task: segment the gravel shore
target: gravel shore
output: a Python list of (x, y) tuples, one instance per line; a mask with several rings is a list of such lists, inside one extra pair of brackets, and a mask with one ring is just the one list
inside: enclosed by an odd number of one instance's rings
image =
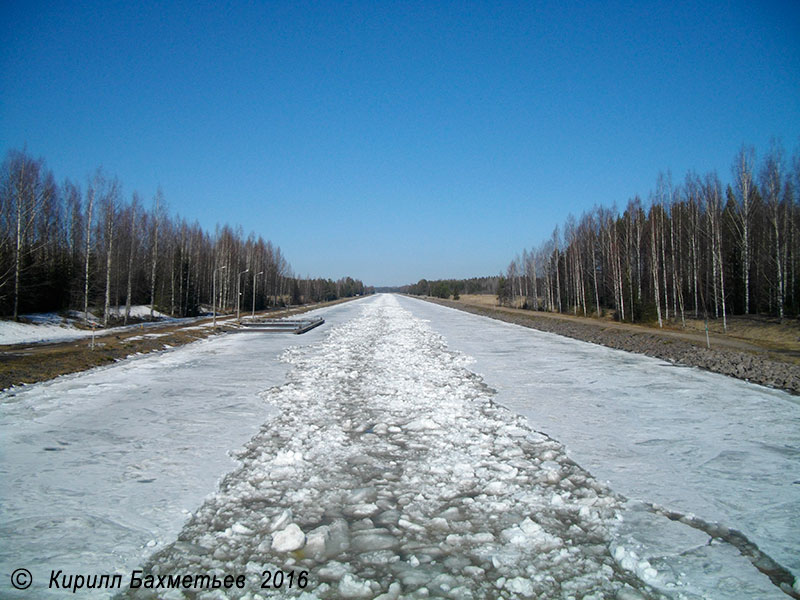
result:
[(759, 384), (787, 391), (794, 394), (800, 394), (800, 366), (782, 362), (747, 352), (699, 346), (687, 341), (663, 336), (656, 332), (634, 332), (607, 327), (602, 323), (592, 324), (564, 319), (542, 317), (534, 314), (514, 313), (488, 307), (481, 307), (454, 301), (426, 298), (437, 303), (464, 311), (576, 339), (662, 359), (677, 364), (696, 367)]

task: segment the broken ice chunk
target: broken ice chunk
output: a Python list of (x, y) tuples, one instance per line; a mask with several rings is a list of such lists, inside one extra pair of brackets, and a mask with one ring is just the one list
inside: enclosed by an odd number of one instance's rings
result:
[(288, 465), (292, 465), (297, 463), (302, 462), (303, 458), (302, 452), (289, 450), (284, 451), (279, 451), (276, 457), (273, 462), (274, 465), (284, 466)]
[[(336, 519), (329, 525), (315, 529), (313, 533), (324, 533), (325, 537), (325, 556), (329, 558), (336, 556), (347, 550), (350, 545), (350, 532), (349, 527), (346, 521), (342, 519)], [(309, 534), (308, 544), (311, 540), (311, 535)], [(318, 548), (315, 544), (314, 548)]]
[(502, 482), (498, 481), (493, 481), (484, 487), (484, 493), (488, 495), (499, 495), (503, 494), (506, 488), (506, 484)]
[(506, 581), (503, 587), (510, 592), (525, 597), (533, 597), (534, 593), (532, 582), (530, 580), (520, 577), (516, 577)]
[(405, 429), (409, 431), (435, 430), (440, 428), (440, 426), (437, 422), (432, 419), (428, 418), (420, 418), (411, 421), (405, 425)]
[(363, 552), (388, 549), (395, 547), (398, 542), (396, 538), (389, 534), (388, 530), (380, 528), (370, 530), (360, 531), (355, 534), (352, 541), (353, 546), (359, 551)]
[(347, 574), (352, 570), (352, 566), (336, 561), (329, 561), (317, 571), (317, 575), (321, 581), (330, 581), (334, 582), (341, 581), (345, 574)]
[(270, 531), (274, 532), (275, 531), (284, 528), (292, 519), (292, 513), (291, 509), (285, 509), (270, 525)]
[(232, 533), (238, 535), (253, 535), (254, 531), (241, 523), (237, 522), (231, 528)]
[(343, 576), (339, 584), (339, 597), (344, 598), (351, 599), (372, 598), (374, 595), (369, 581), (363, 581), (356, 576), (348, 573)]
[(344, 514), (359, 518), (369, 517), (375, 514), (380, 510), (376, 504), (372, 503), (362, 503), (347, 507), (343, 510)]
[(292, 523), (282, 530), (274, 534), (271, 548), (277, 552), (290, 552), (301, 549), (305, 545), (306, 537), (302, 530), (296, 524)]
[(321, 558), (325, 556), (327, 547), (330, 545), (331, 536), (329, 526), (321, 526), (307, 533), (304, 549), (305, 556), (312, 558)]
[(376, 597), (375, 600), (395, 600), (399, 597), (402, 590), (401, 585), (397, 582), (392, 582), (389, 587), (387, 592)]

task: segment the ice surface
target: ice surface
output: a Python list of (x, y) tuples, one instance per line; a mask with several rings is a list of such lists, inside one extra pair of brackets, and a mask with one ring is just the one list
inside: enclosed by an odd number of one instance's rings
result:
[[(364, 302), (358, 317), (331, 329), (328, 337), (315, 345), (287, 350), (283, 358), (292, 366), (287, 383), (263, 394), (279, 411), (239, 454), (243, 465), (225, 478), (218, 492), (199, 507), (173, 544), (154, 555), (144, 569), (157, 574), (207, 571), (248, 574), (247, 590), (230, 590), (224, 597), (258, 598), (261, 568), (303, 569), (309, 572), (308, 589), (284, 589), (282, 595), (321, 598), (428, 597), (455, 598), (527, 598), (612, 597), (626, 589), (651, 597), (651, 589), (634, 573), (624, 570), (609, 548), (621, 500), (568, 458), (560, 444), (531, 430), (522, 418), (494, 403), (494, 392), (464, 366), (464, 358), (448, 351), (441, 337), (387, 295)], [(236, 524), (255, 534), (233, 538), (229, 533)], [(141, 590), (134, 597), (156, 597)]]
[[(13, 594), (8, 585), (11, 570), (25, 566), (34, 573), (34, 588), (18, 594), (19, 598), (44, 597), (47, 592), (35, 582), (46, 582), (51, 568), (80, 573), (127, 573), (166, 541), (172, 541), (188, 516), (216, 486), (219, 479), (236, 464), (228, 454), (250, 439), (274, 409), (258, 394), (285, 381), (287, 366), (276, 359), (288, 346), (315, 342), (326, 335), (324, 326), (297, 337), (266, 334), (216, 336), (167, 352), (131, 359), (106, 367), (0, 393), (0, 598)], [(359, 310), (351, 303), (314, 311), (332, 324), (348, 319)]]
[[(498, 391), (496, 401), (526, 416), (531, 426), (563, 442), (571, 458), (630, 499), (657, 504), (741, 530), (766, 553), (797, 575), (800, 567), (800, 403), (790, 394), (693, 368), (679, 367), (654, 358), (623, 352), (458, 311), (416, 299), (398, 297), (400, 305), (430, 322), (431, 327), (445, 338), (451, 350), (460, 350), (475, 360), (468, 366)], [(710, 597), (750, 598), (746, 590), (759, 589), (758, 597), (786, 597), (744, 559), (728, 549), (716, 553), (722, 563), (712, 563), (725, 582), (706, 589)], [(674, 536), (664, 533), (682, 527), (651, 515), (644, 519), (633, 501), (630, 506), (639, 524), (654, 518), (641, 535), (634, 527), (625, 527), (625, 535), (642, 553), (656, 560), (694, 548), (697, 535), (687, 534), (693, 541), (673, 546)], [(683, 579), (713, 581), (700, 567), (707, 560), (686, 561), (698, 571)], [(706, 544), (709, 536), (697, 533)]]

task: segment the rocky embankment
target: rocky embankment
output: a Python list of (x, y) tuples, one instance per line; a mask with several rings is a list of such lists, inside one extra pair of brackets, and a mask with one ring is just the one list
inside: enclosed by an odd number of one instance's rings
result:
[(748, 352), (699, 346), (689, 341), (663, 336), (656, 332), (634, 331), (609, 327), (600, 322), (596, 324), (527, 314), (521, 311), (515, 312), (436, 299), (436, 302), (453, 308), (560, 335), (605, 346), (658, 358), (677, 364), (697, 367), (763, 385), (788, 391), (794, 394), (800, 394), (800, 366), (774, 360)]

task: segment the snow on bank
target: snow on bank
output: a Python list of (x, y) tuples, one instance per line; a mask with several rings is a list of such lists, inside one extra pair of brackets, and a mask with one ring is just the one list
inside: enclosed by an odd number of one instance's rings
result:
[(493, 391), (463, 366), (463, 358), (448, 351), (442, 338), (387, 296), (364, 304), (361, 316), (337, 327), (318, 345), (286, 351), (285, 360), (292, 366), (288, 383), (266, 393), (264, 398), (281, 410), (239, 454), (242, 466), (225, 478), (219, 492), (205, 502), (172, 545), (156, 555), (146, 569), (154, 573), (234, 573), (247, 575), (247, 590), (217, 591), (215, 597), (261, 598), (262, 571), (308, 570), (308, 587), (283, 588), (285, 595), (320, 598), (429, 597), (457, 598), (642, 598), (649, 590), (641, 578), (655, 578), (658, 573), (644, 560), (623, 568), (631, 554), (612, 555), (608, 545), (619, 501), (610, 491), (566, 457), (562, 445), (530, 429), (522, 419), (493, 403)]
[[(84, 313), (77, 311), (70, 311), (70, 317), (64, 317), (56, 313), (41, 313), (21, 315), (23, 322), (16, 322), (9, 320), (0, 320), (0, 345), (17, 344), (26, 344), (75, 340), (91, 337), (92, 333), (91, 329), (83, 329), (76, 326), (77, 323), (87, 323), (84, 319)], [(150, 306), (139, 305), (131, 307), (131, 317), (138, 318), (150, 318)], [(96, 333), (106, 333), (128, 329), (134, 326), (128, 326), (106, 329), (98, 328)], [(122, 317), (125, 313), (125, 306), (119, 306), (112, 310), (113, 314)], [(157, 319), (172, 319), (156, 310), (153, 315)], [(91, 314), (89, 320), (99, 325), (101, 321)]]
[(0, 320), (0, 345), (63, 341), (85, 338), (92, 335), (91, 330), (83, 330), (75, 327), (73, 323), (64, 320), (55, 313), (45, 315), (36, 315), (38, 323), (15, 322), (8, 320)]
[[(130, 317), (137, 318), (151, 318), (151, 309), (149, 305), (132, 305), (130, 308)], [(124, 317), (126, 312), (126, 306), (121, 305), (116, 307), (112, 307), (111, 312), (118, 317)], [(153, 310), (152, 317), (156, 319), (168, 319), (173, 318), (168, 315), (157, 310)]]

